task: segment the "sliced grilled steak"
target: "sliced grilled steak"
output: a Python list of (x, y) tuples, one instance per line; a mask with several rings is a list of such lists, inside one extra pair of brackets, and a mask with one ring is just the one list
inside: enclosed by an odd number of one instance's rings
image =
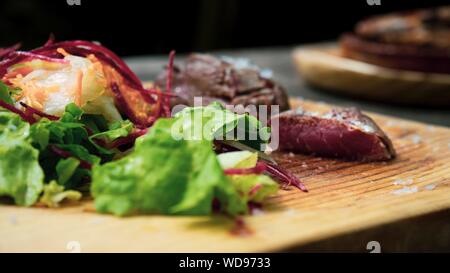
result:
[[(245, 106), (250, 105), (279, 105), (281, 111), (289, 109), (288, 98), (283, 88), (271, 79), (263, 76), (258, 68), (254, 66), (243, 66), (232, 62), (233, 59), (220, 59), (210, 55), (198, 54), (191, 54), (182, 66), (174, 68), (173, 91), (178, 97), (171, 100), (172, 107), (178, 104), (184, 104), (192, 107), (194, 101), (194, 97), (203, 97), (203, 104), (207, 104), (214, 100), (227, 104), (236, 105), (241, 104)], [(166, 71), (163, 71), (158, 77), (156, 83), (160, 86), (164, 86), (166, 79)]]
[(278, 119), (279, 131), (279, 146), (281, 150), (321, 156), (343, 158), (348, 160), (369, 161), (379, 161), (391, 159), (395, 157), (395, 151), (391, 142), (387, 136), (375, 123), (372, 119), (365, 115), (355, 108), (346, 108), (342, 109), (335, 109), (323, 115), (306, 112), (300, 109), (284, 112), (271, 119)]

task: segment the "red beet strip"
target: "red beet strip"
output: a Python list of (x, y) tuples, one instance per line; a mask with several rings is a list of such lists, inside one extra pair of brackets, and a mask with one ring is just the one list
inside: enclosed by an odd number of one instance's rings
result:
[(148, 130), (148, 129), (144, 128), (146, 129), (140, 129), (135, 131), (131, 133), (127, 136), (122, 138), (120, 138), (112, 142), (109, 146), (111, 148), (116, 148), (123, 145), (128, 144), (134, 143), (135, 140), (139, 137), (146, 134)]
[(243, 237), (251, 235), (253, 232), (248, 226), (244, 220), (241, 216), (236, 216), (234, 219), (234, 226), (230, 231), (231, 234), (237, 236), (241, 236)]
[(29, 52), (21, 51), (15, 51), (13, 54), (13, 55), (22, 57), (26, 57), (28, 59), (37, 59), (50, 62), (61, 63), (66, 64), (70, 62), (64, 59), (47, 57), (47, 56)]
[[(55, 145), (51, 144), (52, 145), (49, 145), (52, 151), (57, 155), (63, 158), (67, 158), (72, 157), (76, 158), (76, 157), (72, 155), (73, 154), (68, 151), (64, 150), (60, 148)], [(78, 165), (82, 168), (87, 169), (89, 170), (92, 169), (92, 164), (84, 160), (77, 158), (80, 161), (80, 165)]]
[(111, 85), (111, 89), (115, 96), (118, 104), (121, 109), (133, 123), (138, 123), (138, 120), (134, 114), (132, 110), (123, 96), (121, 91), (116, 83), (112, 83)]
[[(165, 92), (169, 94), (173, 93), (172, 92), (172, 86), (173, 70), (175, 54), (175, 50), (172, 50), (169, 55), (169, 59), (167, 76), (166, 81), (166, 88)], [(171, 116), (170, 109), (170, 99), (167, 97), (163, 97), (163, 109), (164, 115), (165, 117), (169, 117)]]
[(45, 44), (42, 46), (45, 47), (50, 46), (50, 45), (54, 44), (55, 40), (55, 37), (53, 33), (50, 33), (49, 37)]
[(8, 55), (13, 52), (14, 52), (20, 48), (21, 44), (19, 43), (18, 43), (14, 45), (6, 48), (0, 48), (0, 60), (4, 57)]
[(59, 120), (59, 117), (53, 115), (47, 114), (26, 104), (22, 102), (20, 102), (20, 103), (29, 113), (34, 114), (38, 116), (46, 118), (53, 121), (58, 120)]
[(12, 105), (7, 103), (4, 101), (0, 99), (0, 107), (2, 107), (10, 111), (19, 115), (23, 120), (32, 124), (36, 122), (36, 120), (32, 115), (28, 115), (28, 114), (18, 109)]
[(99, 58), (103, 60), (107, 60), (120, 74), (131, 81), (135, 85), (142, 87), (142, 83), (138, 78), (125, 63), (124, 61), (120, 59), (117, 55), (107, 48), (89, 41), (77, 40), (71, 41), (66, 41), (54, 43), (31, 51), (31, 52), (36, 53), (43, 53), (43, 54), (51, 52), (59, 48), (68, 49), (70, 50), (66, 51), (70, 53), (71, 49), (75, 50), (79, 50), (79, 52), (85, 52), (82, 55), (92, 54)]
[(291, 185), (299, 189), (304, 192), (308, 192), (308, 190), (304, 184), (300, 181), (293, 175), (280, 167), (268, 162), (264, 162), (262, 163), (266, 165), (267, 171), (268, 173), (275, 178), (278, 178), (279, 181), (288, 186)]
[(248, 191), (249, 196), (253, 196), (264, 186), (261, 184), (257, 184), (251, 188), (249, 192)]

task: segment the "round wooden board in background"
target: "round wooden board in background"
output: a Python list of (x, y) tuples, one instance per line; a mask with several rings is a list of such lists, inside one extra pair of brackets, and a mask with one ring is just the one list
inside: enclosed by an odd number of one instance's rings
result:
[(306, 81), (315, 86), (339, 94), (349, 95), (355, 97), (386, 102), (415, 105), (438, 106), (450, 106), (450, 75), (397, 70), (381, 67), (350, 59), (340, 56), (339, 48), (336, 46), (327, 46), (322, 48), (307, 48), (303, 47), (294, 50), (293, 55), (294, 62), (300, 74)]

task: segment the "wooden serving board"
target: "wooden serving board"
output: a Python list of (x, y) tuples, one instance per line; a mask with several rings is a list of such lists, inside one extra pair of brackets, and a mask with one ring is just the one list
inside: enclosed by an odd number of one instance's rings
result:
[(301, 47), (294, 50), (293, 55), (294, 63), (302, 77), (311, 84), (334, 93), (355, 97), (391, 103), (433, 106), (450, 106), (450, 75), (431, 73), (426, 73), (386, 68), (347, 58), (341, 55), (339, 47), (334, 44), (329, 45), (306, 47)]
[[(0, 252), (67, 252), (79, 250), (83, 252), (255, 252), (296, 250), (305, 251), (366, 251), (367, 244), (371, 241), (379, 242), (382, 251), (425, 251), (450, 250), (450, 129), (378, 115), (370, 114), (392, 139), (399, 157), (388, 163), (359, 163), (290, 154), (275, 154), (276, 159), (303, 180), (311, 192), (305, 193), (295, 190), (281, 191), (271, 199), (268, 206), (262, 213), (244, 218), (251, 233), (242, 236), (234, 235), (230, 232), (234, 224), (230, 219), (220, 216), (197, 217), (139, 216), (123, 218), (98, 214), (92, 211), (92, 201), (86, 201), (81, 204), (57, 209), (39, 208), (27, 208), (5, 205), (0, 206)], [(293, 106), (301, 105), (308, 110), (320, 111), (327, 109), (327, 105), (308, 102), (292, 101)]]

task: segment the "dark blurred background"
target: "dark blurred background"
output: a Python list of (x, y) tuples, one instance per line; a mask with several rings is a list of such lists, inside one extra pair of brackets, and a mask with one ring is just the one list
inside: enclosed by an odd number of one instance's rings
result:
[(442, 5), (449, 1), (381, 0), (381, 5), (368, 5), (369, 0), (315, 1), (292, 1), (235, 0), (145, 1), (129, 0), (109, 1), (80, 0), (81, 6), (67, 4), (78, 0), (0, 0), (0, 48), (21, 41), (26, 50), (43, 44), (50, 33), (54, 33), (58, 40), (77, 39), (97, 40), (123, 56), (147, 54), (163, 54), (174, 48), (179, 52), (204, 51), (219, 49), (259, 47), (290, 45), (335, 39), (340, 33), (351, 30), (356, 21), (370, 15), (384, 12)]

